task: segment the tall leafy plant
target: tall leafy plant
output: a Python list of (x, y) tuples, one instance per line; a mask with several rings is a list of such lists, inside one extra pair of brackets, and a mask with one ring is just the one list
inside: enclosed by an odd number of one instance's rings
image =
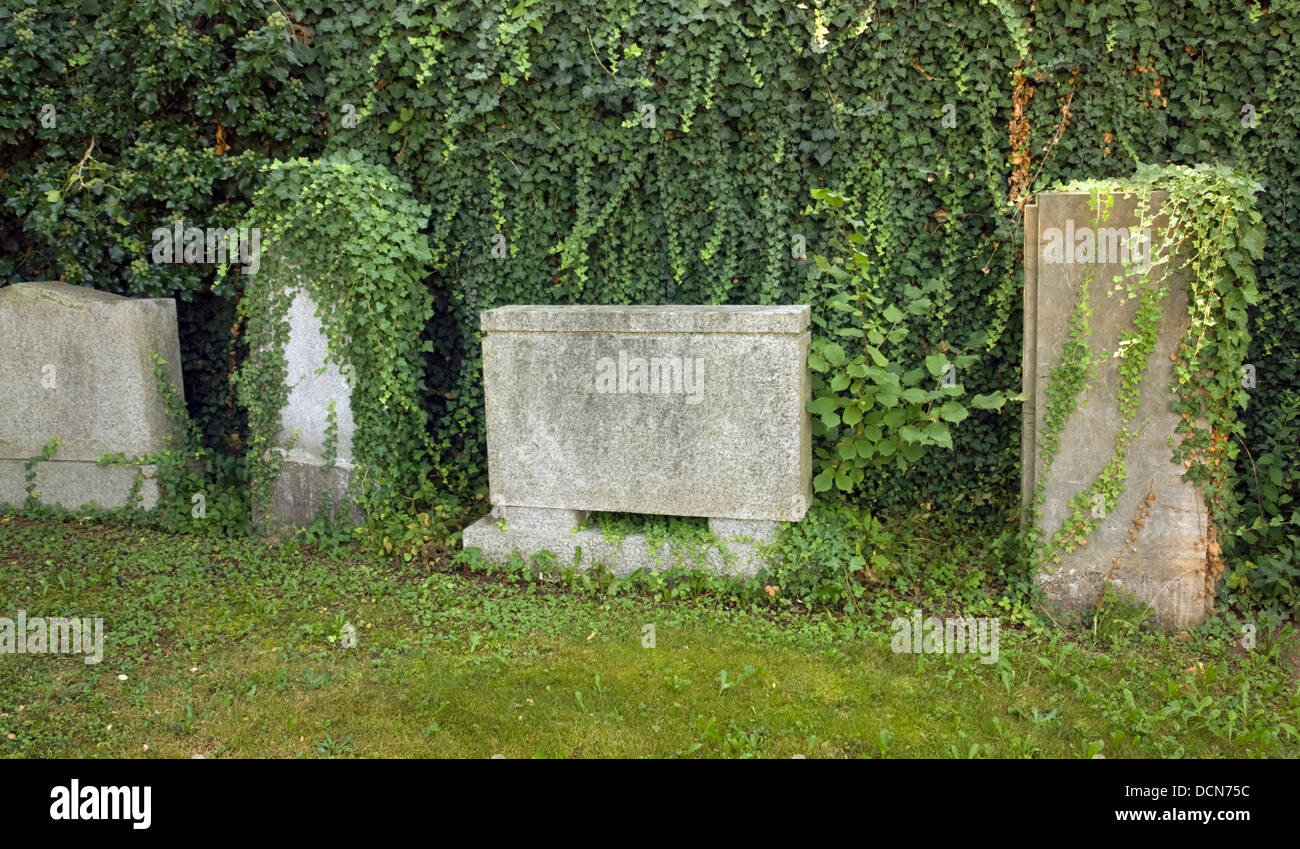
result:
[[(909, 319), (926, 316), (934, 309), (933, 286), (905, 286), (902, 306), (887, 298), (878, 282), (866, 272), (872, 268), (861, 220), (844, 214), (847, 197), (830, 189), (814, 189), (811, 195), (823, 204), (823, 210), (841, 224), (836, 244), (845, 254), (831, 259), (817, 254), (816, 269), (840, 288), (825, 301), (820, 321), (825, 332), (812, 339), (808, 363), (814, 379), (808, 410), (816, 416), (812, 432), (816, 435), (814, 491), (853, 491), (872, 470), (891, 464), (904, 471), (931, 447), (953, 450), (951, 427), (969, 418), (968, 406), (961, 399), (966, 390), (955, 375), (978, 361), (974, 354), (950, 354), (946, 344), (937, 345), (919, 361), (908, 360)], [(1007, 400), (1002, 391), (973, 396), (969, 407), (984, 410), (999, 410)]]

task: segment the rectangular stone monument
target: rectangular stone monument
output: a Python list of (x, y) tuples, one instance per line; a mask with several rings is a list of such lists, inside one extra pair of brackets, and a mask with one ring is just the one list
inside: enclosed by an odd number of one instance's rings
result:
[(25, 465), (53, 439), (62, 441), (52, 457), (35, 465), (34, 493), (40, 503), (75, 509), (94, 503), (105, 509), (127, 505), (137, 471), (146, 477), (139, 493), (142, 508), (154, 507), (159, 497), (153, 466), (98, 465), (101, 456), (120, 453), (130, 459), (154, 455), (169, 447), (169, 436), (180, 440), (184, 435), (168, 417), (165, 402), (158, 388), (152, 351), (165, 360), (166, 382), (184, 398), (175, 306), (173, 299), (135, 299), (59, 282), (29, 282), (0, 288), (0, 463), (0, 502), (22, 506), (28, 497)]
[(810, 312), (808, 306), (508, 306), (482, 313), (483, 359), (490, 493), (494, 513), (464, 530), (464, 546), (480, 548), (492, 560), (548, 549), (567, 564), (581, 550), (585, 565), (600, 561), (617, 573), (667, 566), (667, 544), (654, 552), (642, 537), (610, 544), (595, 530), (575, 531), (591, 511), (706, 517), (714, 534), (725, 541), (727, 553), (709, 552), (707, 566), (718, 571), (752, 573), (760, 567), (752, 543), (772, 540), (780, 522), (801, 520), (811, 500), (808, 352)]
[[(347, 493), (352, 474), (355, 425), (351, 410), (351, 374), (345, 374), (327, 354), (328, 344), (315, 301), (302, 287), (291, 290), (291, 299), (285, 319), (289, 328), (284, 350), (288, 396), (281, 413), (280, 451), (282, 464), (269, 507), (271, 523), (302, 528), (310, 525), (321, 512), (343, 511), (356, 523), (364, 518)], [(335, 444), (331, 458), (326, 442), (331, 401), (333, 405)]]
[[(1112, 457), (1121, 420), (1115, 397), (1121, 385), (1117, 352), (1132, 334), (1137, 301), (1114, 289), (1116, 275), (1127, 275), (1150, 261), (1152, 248), (1161, 237), (1166, 221), (1157, 216), (1150, 232), (1135, 233), (1137, 197), (1117, 195), (1105, 221), (1090, 206), (1088, 192), (1041, 193), (1025, 210), (1024, 413), (1022, 451), (1022, 501), (1030, 522), (1035, 489), (1041, 479), (1045, 489), (1038, 530), (1049, 541), (1071, 513), (1070, 499), (1088, 490)], [(1171, 440), (1179, 420), (1172, 410), (1171, 357), (1188, 326), (1187, 298), (1181, 279), (1174, 277), (1163, 301), (1158, 336), (1140, 384), (1140, 405), (1129, 426), (1135, 433), (1124, 451), (1125, 485), (1115, 507), (1090, 510), (1090, 518), (1100, 522), (1083, 543), (1063, 552), (1059, 563), (1045, 562), (1038, 580), (1054, 603), (1067, 610), (1084, 612), (1094, 608), (1107, 581), (1154, 607), (1153, 621), (1168, 627), (1194, 627), (1207, 614), (1206, 590), (1208, 518), (1201, 494), (1181, 477), (1186, 470), (1172, 460)], [(1061, 433), (1059, 451), (1049, 467), (1044, 467), (1042, 453), (1050, 373), (1060, 362), (1080, 284), (1087, 279), (1093, 371)], [(1164, 194), (1152, 197), (1157, 210)], [(1151, 274), (1165, 273), (1158, 265)]]

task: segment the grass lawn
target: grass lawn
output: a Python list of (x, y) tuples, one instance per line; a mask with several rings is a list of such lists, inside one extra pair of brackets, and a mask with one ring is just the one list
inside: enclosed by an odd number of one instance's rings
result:
[[(1088, 632), (1001, 627), (999, 662), (984, 665), (975, 654), (894, 654), (888, 618), (737, 608), (710, 597), (667, 601), (645, 594), (561, 589), (461, 571), (401, 571), (350, 550), (179, 535), (88, 519), (37, 520), (0, 515), (0, 615), (103, 617), (106, 646), (102, 663), (87, 666), (82, 656), (0, 654), (0, 752), (11, 757), (493, 757), (792, 757), (972, 757), (1300, 757), (1300, 702), (1293, 639), (1265, 640), (1251, 652), (1209, 634), (1141, 634), (1105, 644)], [(356, 629), (356, 647), (342, 646), (347, 624)]]

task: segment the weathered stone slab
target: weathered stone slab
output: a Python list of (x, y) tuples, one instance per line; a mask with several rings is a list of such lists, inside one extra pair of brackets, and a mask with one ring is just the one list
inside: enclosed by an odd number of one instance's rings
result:
[[(284, 351), (288, 397), (281, 411), (281, 430), (278, 441), (283, 464), (269, 505), (270, 521), (296, 527), (309, 526), (322, 511), (345, 511), (355, 522), (364, 518), (347, 493), (353, 471), (353, 441), (356, 430), (351, 408), (351, 374), (346, 374), (328, 354), (328, 344), (315, 300), (302, 287), (290, 291), (292, 297), (284, 319), (290, 325)], [(327, 444), (331, 402), (333, 406), (335, 437), (334, 455), (330, 458)]]
[[(54, 438), (62, 441), (52, 459), (37, 464), (34, 483), (40, 502), (75, 509), (93, 502), (106, 509), (127, 505), (137, 466), (100, 466), (95, 461), (107, 454), (121, 454), (133, 459), (156, 454), (169, 447), (169, 439), (183, 436), (167, 415), (166, 404), (158, 389), (152, 350), (165, 360), (164, 377), (180, 398), (183, 394), (175, 305), (172, 299), (135, 299), (59, 282), (17, 283), (0, 289), (0, 411), (0, 502), (21, 505), (27, 500), (25, 461), (41, 454), (43, 447)], [(141, 506), (148, 508), (157, 503), (158, 491), (151, 466), (142, 466)]]
[(509, 306), (482, 313), (485, 400), (490, 491), (495, 514), (464, 530), (464, 546), (481, 548), (491, 558), (550, 549), (567, 563), (580, 546), (584, 562), (603, 561), (618, 573), (677, 565), (669, 551), (651, 552), (643, 539), (631, 537), (615, 550), (596, 531), (573, 532), (589, 510), (708, 517), (714, 534), (725, 540), (730, 558), (715, 549), (697, 565), (721, 572), (751, 574), (758, 570), (757, 546), (774, 538), (779, 522), (801, 520), (811, 500), (811, 429), (806, 409), (810, 388), (807, 366), (810, 310), (805, 306)]
[[(1117, 196), (1107, 220), (1099, 222), (1086, 193), (1043, 193), (1026, 210), (1024, 376), (1026, 397), (1022, 450), (1022, 494), (1028, 519), (1037, 481), (1045, 480), (1045, 497), (1038, 528), (1048, 540), (1070, 516), (1070, 499), (1088, 489), (1112, 457), (1121, 420), (1115, 398), (1121, 387), (1117, 349), (1132, 333), (1137, 301), (1113, 291), (1115, 276), (1127, 273), (1120, 261), (1125, 255), (1139, 267), (1149, 260), (1152, 241), (1160, 238), (1165, 222), (1157, 217), (1152, 231), (1129, 243), (1130, 227), (1137, 225), (1135, 196)], [(1172, 411), (1171, 357), (1188, 325), (1187, 300), (1181, 279), (1171, 279), (1170, 294), (1163, 300), (1158, 338), (1140, 386), (1141, 404), (1129, 426), (1136, 431), (1125, 451), (1126, 482), (1116, 507), (1100, 514), (1100, 526), (1089, 535), (1086, 544), (1063, 554), (1059, 564), (1045, 563), (1038, 580), (1055, 602), (1067, 610), (1082, 611), (1095, 606), (1107, 580), (1155, 608), (1154, 621), (1173, 628), (1198, 625), (1206, 614), (1207, 514), (1200, 493), (1181, 478), (1185, 468), (1173, 462), (1170, 440), (1179, 421)], [(1093, 371), (1061, 433), (1059, 454), (1046, 470), (1041, 457), (1050, 371), (1060, 363), (1079, 286), (1088, 278)]]
[(805, 514), (811, 497), (810, 424), (805, 408), (809, 390), (807, 362), (809, 308), (805, 307), (505, 307), (483, 313), (484, 382), (491, 499), (493, 504), (795, 522)]

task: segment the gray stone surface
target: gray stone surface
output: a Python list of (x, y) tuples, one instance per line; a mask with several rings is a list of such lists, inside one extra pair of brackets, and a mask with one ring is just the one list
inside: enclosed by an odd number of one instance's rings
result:
[(347, 494), (353, 470), (352, 464), (328, 464), (322, 460), (286, 458), (272, 496), (269, 519), (272, 525), (277, 523), (293, 527), (306, 527), (311, 525), (322, 511), (332, 514), (332, 518), (341, 519), (345, 515), (355, 523), (363, 521), (364, 515)]
[(501, 519), (507, 522), (509, 526), (534, 531), (554, 531), (565, 532), (581, 526), (588, 516), (588, 511), (510, 506), (502, 506), (496, 509)]
[(351, 388), (338, 364), (327, 358), (328, 345), (315, 302), (305, 290), (297, 289), (294, 294), (286, 319), (289, 325), (289, 334), (284, 353), (287, 366), (286, 381), (290, 389), (286, 405), (281, 412), (282, 431), (281, 440), (285, 445), (296, 429), (299, 437), (287, 456), (297, 460), (318, 461), (325, 457), (324, 445), (329, 402), (333, 399), (337, 429), (336, 458), (343, 464), (351, 464), (355, 426), (350, 404)]
[[(321, 510), (343, 512), (354, 521), (361, 521), (362, 515), (347, 493), (354, 466), (352, 462), (355, 425), (351, 409), (351, 383), (356, 377), (328, 356), (328, 343), (314, 299), (302, 288), (290, 290), (292, 298), (284, 319), (290, 327), (284, 351), (288, 397), (281, 411), (280, 453), (284, 462), (273, 493), (268, 516), (260, 518), (270, 524), (274, 533), (276, 524), (301, 527), (310, 525)], [(329, 404), (333, 400), (336, 429), (335, 455), (331, 464), (325, 456)]]
[(669, 305), (653, 306), (615, 306), (609, 305), (557, 306), (513, 305), (489, 310), (481, 314), (481, 328), (485, 334), (498, 332), (591, 333), (708, 334), (718, 333), (798, 335), (809, 328), (810, 312), (808, 306), (787, 305), (765, 306), (746, 305), (722, 306)]
[(718, 538), (726, 542), (747, 540), (755, 542), (770, 543), (774, 542), (779, 534), (780, 524), (776, 522), (719, 518), (709, 518), (709, 530)]
[(794, 522), (805, 514), (811, 497), (810, 421), (805, 406), (808, 399), (808, 307), (515, 307), (484, 312), (483, 366), (491, 499), (494, 505), (539, 507)]
[[(165, 379), (183, 396), (175, 307), (172, 299), (135, 299), (59, 282), (32, 282), (0, 287), (0, 400), (0, 502), (22, 504), (27, 498), (24, 461), (38, 455), (52, 438), (62, 440), (53, 460), (37, 464), (35, 485), (43, 503), (74, 509), (93, 502), (104, 508), (126, 505), (136, 468), (97, 465), (95, 460), (108, 453), (142, 458), (169, 448), (168, 438), (182, 436), (169, 418), (157, 385), (151, 352), (154, 345), (165, 362)], [(146, 479), (140, 494), (145, 508), (154, 505), (159, 494), (150, 469), (145, 469)]]
[[(1155, 607), (1155, 622), (1170, 627), (1191, 627), (1202, 621), (1208, 605), (1203, 595), (1207, 563), (1207, 515), (1200, 493), (1180, 478), (1185, 469), (1173, 462), (1170, 441), (1178, 420), (1168, 406), (1173, 399), (1170, 357), (1188, 324), (1186, 295), (1180, 280), (1174, 279), (1163, 309), (1158, 339), (1141, 385), (1141, 405), (1130, 426), (1137, 431), (1124, 454), (1127, 477), (1122, 497), (1082, 547), (1064, 555), (1059, 564), (1046, 563), (1038, 580), (1053, 601), (1067, 610), (1084, 611), (1095, 605), (1107, 580)], [(1112, 254), (1105, 261), (1061, 263), (1049, 252), (1049, 228), (1064, 234), (1070, 220), (1075, 230), (1126, 227), (1136, 223), (1134, 197), (1118, 196), (1106, 222), (1097, 224), (1086, 193), (1043, 193), (1026, 209), (1025, 388), (1022, 494), (1027, 506), (1041, 472), (1039, 438), (1045, 424), (1048, 376), (1059, 362), (1079, 284), (1088, 272), (1094, 371), (1062, 433), (1060, 450), (1046, 477), (1046, 498), (1039, 527), (1048, 540), (1070, 514), (1069, 499), (1089, 487), (1113, 454), (1120, 417), (1115, 400), (1120, 384), (1117, 358), (1111, 355), (1131, 332), (1136, 303), (1123, 293), (1111, 294), (1114, 276), (1125, 272)], [(1129, 533), (1149, 492), (1155, 498), (1133, 545), (1128, 544)], [(1157, 219), (1153, 234), (1158, 239), (1163, 222)]]

